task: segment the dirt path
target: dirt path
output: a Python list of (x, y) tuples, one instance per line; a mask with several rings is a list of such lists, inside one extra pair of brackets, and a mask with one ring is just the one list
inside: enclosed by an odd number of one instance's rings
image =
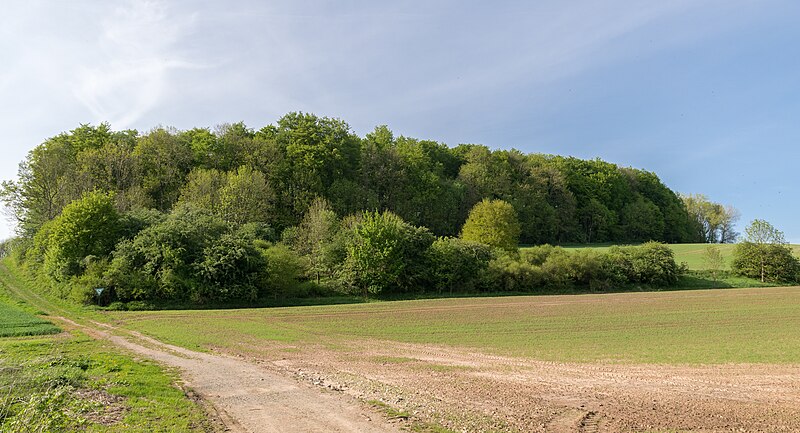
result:
[[(213, 407), (227, 431), (242, 433), (278, 433), (343, 432), (382, 433), (399, 432), (399, 427), (388, 421), (382, 414), (368, 410), (356, 399), (338, 392), (321, 389), (289, 375), (231, 356), (202, 353), (166, 344), (132, 331), (119, 330), (109, 325), (91, 321), (81, 324), (62, 316), (49, 316), (69, 329), (78, 329), (95, 338), (108, 340), (137, 355), (179, 370), (185, 387), (190, 389)], [(69, 313), (36, 294), (16, 287), (7, 275), (0, 275), (0, 281), (15, 295), (45, 311), (60, 315)], [(0, 274), (8, 271), (0, 266)]]
[(253, 363), (235, 357), (197, 352), (163, 343), (135, 332), (124, 331), (127, 336), (116, 335), (114, 327), (92, 321), (91, 328), (62, 317), (53, 317), (71, 326), (79, 328), (96, 338), (103, 338), (138, 355), (180, 370), (184, 385), (215, 407), (227, 431), (256, 433), (333, 432), (358, 432), (371, 433), (400, 432), (399, 428), (386, 420), (382, 415), (364, 409), (354, 398), (331, 391), (328, 392)]

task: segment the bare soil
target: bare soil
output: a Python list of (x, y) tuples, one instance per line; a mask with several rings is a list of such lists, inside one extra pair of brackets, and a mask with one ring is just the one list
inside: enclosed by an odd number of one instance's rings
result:
[[(243, 341), (239, 349), (201, 353), (166, 344), (132, 331), (121, 332), (108, 325), (97, 323), (87, 331), (96, 337), (105, 338), (137, 354), (179, 369), (187, 387), (214, 407), (227, 431), (246, 432), (394, 432), (404, 430), (429, 431), (420, 426), (440, 425), (454, 432), (800, 432), (800, 366), (747, 364), (680, 366), (669, 365), (594, 363), (560, 363), (494, 355), (449, 347), (370, 340), (351, 341), (346, 343), (326, 341), (300, 347), (279, 343)], [(377, 402), (403, 415), (391, 417), (372, 408)]]
[(557, 363), (490, 355), (446, 347), (370, 340), (350, 343), (346, 347), (321, 344), (317, 347), (294, 350), (266, 346), (243, 349), (250, 362), (280, 370), (328, 389), (336, 389), (365, 401), (377, 400), (410, 414), (412, 420), (437, 423), (454, 431), (595, 432), (685, 431), (702, 432), (800, 432), (800, 366), (760, 365), (707, 365), (695, 366)]

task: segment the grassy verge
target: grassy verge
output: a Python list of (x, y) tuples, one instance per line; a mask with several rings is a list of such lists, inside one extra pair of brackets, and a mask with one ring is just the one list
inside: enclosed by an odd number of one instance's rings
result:
[(25, 289), (29, 304), (20, 300), (19, 280), (5, 268), (0, 270), (7, 272), (0, 279), (0, 338), (0, 360), (0, 432), (68, 432), (75, 431), (100, 432), (214, 432), (215, 426), (208, 420), (203, 408), (191, 400), (176, 386), (177, 376), (153, 363), (122, 354), (118, 348), (107, 342), (94, 340), (77, 332), (49, 336), (19, 337), (24, 335), (60, 333), (60, 328), (32, 314), (42, 314), (32, 304), (61, 313), (67, 312)]
[(119, 350), (105, 342), (97, 341), (80, 335), (54, 337), (0, 340), (0, 432), (24, 432), (39, 431), (136, 432), (169, 431), (202, 432), (213, 431), (212, 425), (207, 421), (203, 409), (186, 397), (182, 391), (173, 385), (176, 380), (175, 375), (167, 373), (155, 364), (119, 354)]

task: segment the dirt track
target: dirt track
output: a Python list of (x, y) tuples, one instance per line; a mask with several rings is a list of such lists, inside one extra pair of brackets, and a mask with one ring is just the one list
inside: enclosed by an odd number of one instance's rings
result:
[(458, 432), (676, 432), (800, 432), (800, 366), (750, 365), (686, 366), (558, 363), (491, 355), (447, 347), (380, 341), (358, 341), (332, 350), (324, 344), (292, 352), (274, 342), (258, 346), (247, 345), (238, 353), (206, 354), (168, 345), (132, 331), (115, 332), (115, 328), (98, 322), (86, 327), (58, 318), (98, 338), (104, 338), (139, 355), (181, 370), (185, 384), (214, 407), (230, 432), (398, 432), (405, 423), (387, 421), (384, 415), (368, 409), (363, 401), (378, 400), (409, 414), (411, 421), (440, 424)]
[[(725, 432), (800, 432), (800, 365), (728, 365), (696, 366), (558, 363), (474, 353), (464, 349), (371, 340), (315, 344), (292, 347), (264, 341), (245, 341), (227, 354), (203, 354), (171, 346), (129, 331), (125, 339), (107, 325), (93, 323), (87, 327), (63, 320), (99, 338), (105, 338), (133, 352), (180, 369), (186, 385), (215, 406), (229, 430), (240, 432), (399, 432), (399, 424), (388, 422), (383, 415), (368, 409), (362, 401), (377, 400), (409, 413), (411, 421), (434, 422), (460, 432), (507, 431), (573, 432), (666, 431)], [(59, 311), (32, 293), (17, 293), (49, 311)]]
[(581, 364), (546, 362), (481, 354), (451, 348), (389, 342), (364, 341), (333, 351), (322, 348), (275, 356), (254, 354), (252, 361), (271, 364), (302, 377), (313, 377), (317, 382), (341, 389), (362, 399), (376, 399), (408, 411), (421, 420), (440, 423), (456, 431), (614, 432), (621, 431), (690, 431), (713, 432), (751, 431), (800, 432), (800, 367), (763, 365), (686, 366)]
[(136, 354), (179, 369), (185, 386), (213, 405), (227, 431), (256, 433), (299, 432), (349, 432), (384, 433), (401, 431), (378, 414), (365, 409), (364, 405), (347, 396), (324, 391), (290, 377), (235, 357), (197, 352), (166, 344), (134, 332), (123, 332), (128, 336), (115, 335), (113, 327), (95, 322), (93, 327), (84, 327), (63, 317), (57, 319), (82, 330), (97, 338), (104, 338)]

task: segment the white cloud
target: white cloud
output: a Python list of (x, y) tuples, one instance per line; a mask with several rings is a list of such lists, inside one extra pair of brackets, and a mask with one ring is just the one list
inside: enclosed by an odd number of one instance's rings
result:
[(131, 1), (117, 8), (102, 21), (101, 30), (97, 44), (97, 58), (88, 65), (80, 65), (76, 70), (74, 96), (91, 111), (96, 121), (110, 121), (115, 128), (128, 128), (150, 110), (158, 106), (167, 92), (171, 72), (177, 69), (198, 68), (203, 66), (183, 58), (175, 49), (177, 44), (192, 27), (192, 15), (178, 16), (171, 14), (165, 3), (152, 1)]

